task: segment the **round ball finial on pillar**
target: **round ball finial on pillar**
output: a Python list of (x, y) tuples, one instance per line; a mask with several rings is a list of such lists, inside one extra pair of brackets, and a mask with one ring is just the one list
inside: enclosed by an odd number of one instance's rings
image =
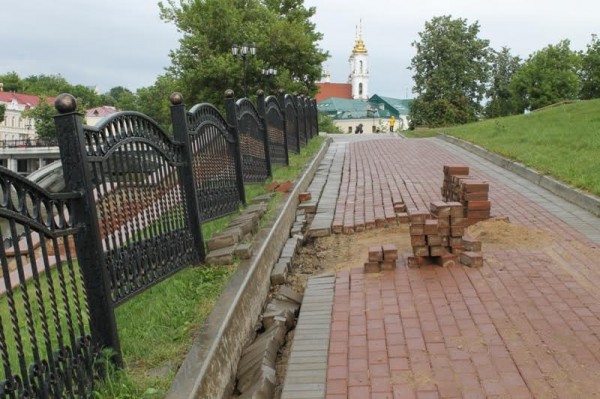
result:
[(234, 91), (230, 89), (227, 89), (225, 92), (225, 98), (234, 98)]
[(172, 105), (181, 105), (183, 102), (183, 98), (182, 94), (178, 92), (175, 92), (170, 95), (169, 99)]
[(68, 93), (64, 93), (59, 95), (56, 99), (54, 104), (57, 111), (61, 114), (71, 113), (76, 111), (77, 107), (77, 101), (75, 97)]

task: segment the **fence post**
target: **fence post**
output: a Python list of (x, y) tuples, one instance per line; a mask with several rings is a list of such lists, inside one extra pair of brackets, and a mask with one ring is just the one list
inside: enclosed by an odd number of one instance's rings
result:
[(293, 102), (296, 108), (295, 116), (296, 118), (296, 136), (298, 148), (298, 154), (300, 154), (302, 149), (300, 138), (300, 126), (299, 122), (298, 101), (298, 94), (296, 91), (293, 95)]
[(270, 150), (269, 133), (266, 119), (265, 104), (265, 94), (263, 90), (259, 90), (257, 93), (257, 109), (259, 116), (262, 121), (264, 132), (265, 141), (264, 142), (264, 148), (266, 159), (268, 174), (268, 176), (272, 178), (272, 168), (270, 156)]
[(236, 178), (238, 187), (239, 194), (243, 204), (246, 205), (246, 200), (244, 183), (242, 159), (240, 144), (240, 139), (238, 131), (237, 122), (236, 108), (233, 90), (229, 89), (225, 91), (225, 105), (226, 109), (228, 130), (230, 135), (234, 137), (235, 143), (236, 174)]
[(290, 166), (289, 165), (289, 150), (287, 136), (287, 125), (285, 107), (285, 93), (283, 89), (279, 89), (277, 98), (282, 116), (283, 120), (283, 125), (284, 141), (285, 149), (286, 165)]
[(319, 134), (318, 111), (316, 98), (315, 100), (314, 98), (310, 101), (312, 101), (312, 105), (314, 117), (313, 116), (314, 120), (315, 132), (314, 136), (318, 136)]
[(55, 108), (60, 114), (54, 117), (65, 182), (67, 190), (81, 193), (81, 197), (72, 202), (71, 215), (74, 226), (81, 227), (81, 231), (74, 235), (75, 247), (87, 294), (90, 313), (91, 334), (93, 342), (103, 348), (110, 347), (114, 352), (110, 360), (122, 367), (122, 357), (112, 299), (110, 295), (110, 282), (104, 259), (104, 251), (102, 246), (90, 168), (87, 158), (86, 145), (83, 128), (82, 115), (76, 112), (77, 103), (74, 97), (69, 94), (60, 94), (55, 101)]
[(174, 93), (168, 98), (172, 104), (170, 108), (174, 135), (174, 140), (183, 144), (183, 154), (184, 165), (178, 168), (180, 183), (183, 187), (187, 205), (188, 220), (191, 231), (201, 262), (204, 262), (206, 256), (202, 231), (201, 218), (196, 188), (192, 151), (188, 130), (185, 106), (183, 103), (183, 96), (179, 93)]

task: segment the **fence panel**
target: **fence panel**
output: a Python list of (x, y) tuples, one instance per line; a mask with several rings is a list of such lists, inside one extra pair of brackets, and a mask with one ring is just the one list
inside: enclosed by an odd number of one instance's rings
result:
[(286, 124), (286, 133), (285, 131), (288, 146), (288, 150), (297, 154), (300, 153), (300, 145), (298, 125), (298, 121), (297, 110), (294, 98), (290, 94), (285, 94), (280, 97), (280, 102), (284, 105)]
[(272, 96), (268, 96), (264, 101), (265, 115), (265, 119), (267, 128), (269, 143), (269, 151), (270, 159), (272, 164), (283, 165), (287, 166), (289, 163), (286, 139), (284, 114), (276, 97)]
[(243, 183), (240, 188), (241, 179), (237, 177), (236, 139), (229, 131), (227, 122), (216, 108), (209, 104), (197, 104), (187, 114), (187, 124), (192, 150), (193, 177), (196, 185), (197, 198), (202, 223), (236, 212), (243, 201)]
[(0, 248), (1, 265), (0, 276), (0, 353), (2, 368), (0, 375), (0, 398), (51, 398), (69, 397), (92, 398), (94, 363), (98, 348), (92, 342), (90, 335), (90, 320), (88, 301), (74, 247), (74, 237), (81, 228), (72, 225), (70, 202), (81, 194), (52, 194), (5, 168), (0, 167), (0, 233), (4, 241)]
[(172, 142), (155, 122), (142, 114), (131, 112), (122, 112), (113, 115), (99, 126), (84, 126), (88, 162), (90, 162), (105, 262), (111, 282), (111, 296), (114, 303), (119, 303), (190, 264), (198, 263), (201, 257), (189, 229), (189, 217), (178, 167), (182, 166), (182, 146)]
[(265, 126), (261, 120), (257, 111), (253, 104), (247, 98), (243, 98), (236, 101), (235, 107), (236, 123), (239, 136), (239, 143), (242, 160), (242, 164), (244, 183), (262, 183), (271, 175), (268, 148), (268, 141)]
[(306, 111), (304, 99), (302, 96), (296, 96), (295, 100), (296, 102), (297, 116), (298, 124), (298, 128), (299, 146), (302, 147), (306, 146), (307, 140), (306, 130), (307, 126), (306, 119), (306, 114), (305, 116)]
[(314, 99), (310, 99), (309, 102), (310, 116), (311, 126), (310, 133), (310, 137), (312, 138), (318, 135), (318, 117), (316, 105), (316, 100)]

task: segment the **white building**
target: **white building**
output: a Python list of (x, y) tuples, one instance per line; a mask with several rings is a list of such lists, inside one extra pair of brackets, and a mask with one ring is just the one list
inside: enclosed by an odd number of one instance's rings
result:
[[(5, 109), (4, 121), (0, 121), (0, 144), (9, 141), (26, 141), (27, 139), (34, 140), (36, 136), (34, 121), (33, 119), (23, 117), (23, 112), (29, 109), (34, 108), (39, 104), (39, 96), (3, 91), (3, 86), (0, 82), (0, 104), (4, 105)], [(53, 103), (55, 98), (48, 98), (47, 101)]]
[(365, 101), (369, 99), (369, 94), (368, 85), (369, 81), (368, 58), (367, 50), (362, 37), (362, 22), (361, 22), (352, 52), (349, 58), (350, 69), (350, 73), (348, 81), (352, 87), (352, 99), (365, 100)]

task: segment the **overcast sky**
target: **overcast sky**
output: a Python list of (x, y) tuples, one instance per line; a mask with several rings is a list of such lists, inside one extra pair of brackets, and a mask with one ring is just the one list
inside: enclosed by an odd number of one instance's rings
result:
[[(410, 93), (412, 86), (412, 72), (406, 69), (415, 53), (410, 43), (416, 40), (425, 23), (435, 16), (448, 15), (467, 19), (471, 23), (479, 21), (481, 28), (479, 37), (489, 39), (493, 48), (509, 47), (513, 54), (525, 58), (533, 52), (563, 39), (571, 39), (571, 49), (584, 50), (593, 33), (600, 33), (600, 0), (573, 0), (568, 2), (553, 0), (427, 0), (408, 2), (385, 0), (305, 0), (306, 6), (317, 6), (317, 14), (313, 19), (324, 38), (320, 46), (331, 53), (328, 63), (333, 82), (345, 82), (349, 73), (348, 58), (354, 43), (356, 27), (362, 17), (363, 37), (369, 53), (370, 93), (403, 98)], [(62, 0), (44, 1), (0, 0), (2, 34), (0, 38), (0, 74), (15, 70), (22, 78), (34, 74), (62, 74), (71, 84), (98, 85), (102, 93), (115, 86), (124, 86), (133, 90), (151, 85), (170, 63), (169, 50), (177, 48), (179, 35), (174, 26), (160, 21), (157, 0), (106, 0), (100, 1)]]

